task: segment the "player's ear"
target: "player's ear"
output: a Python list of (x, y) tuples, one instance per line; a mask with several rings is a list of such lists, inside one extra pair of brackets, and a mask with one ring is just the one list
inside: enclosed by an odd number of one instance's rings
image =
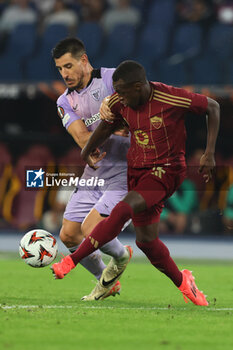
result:
[(142, 83), (141, 82), (137, 82), (135, 83), (134, 84), (135, 90), (140, 91), (142, 86)]
[(89, 62), (88, 61), (88, 57), (86, 53), (85, 53), (81, 56), (81, 60), (85, 63)]

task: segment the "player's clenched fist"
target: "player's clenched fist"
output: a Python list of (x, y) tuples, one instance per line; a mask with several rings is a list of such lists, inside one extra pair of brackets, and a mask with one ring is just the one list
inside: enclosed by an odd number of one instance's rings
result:
[(200, 163), (199, 172), (203, 174), (203, 177), (206, 183), (210, 181), (212, 178), (214, 169), (216, 164), (215, 165), (215, 161), (214, 154), (208, 153), (204, 153), (200, 159)]
[[(111, 111), (109, 105), (109, 101), (111, 96), (108, 96), (103, 99), (103, 100), (100, 107), (100, 115), (101, 119), (106, 121), (109, 123), (113, 123), (115, 116)], [(128, 126), (124, 124), (124, 126), (122, 123), (122, 127), (121, 127), (114, 132), (114, 134), (119, 136), (128, 137), (129, 135), (129, 131)]]
[(102, 154), (98, 148), (96, 149), (87, 157), (86, 161), (87, 163), (92, 169), (96, 170), (100, 167), (96, 166), (96, 163), (100, 162), (106, 155), (106, 152), (102, 152)]

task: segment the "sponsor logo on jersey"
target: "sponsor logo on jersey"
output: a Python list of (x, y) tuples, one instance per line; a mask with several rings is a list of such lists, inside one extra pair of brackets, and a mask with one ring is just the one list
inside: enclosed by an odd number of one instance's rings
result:
[(166, 172), (163, 168), (164, 167), (153, 167), (152, 170), (151, 174), (155, 176), (160, 178), (161, 179)]
[(137, 130), (135, 131), (134, 132), (134, 133), (137, 143), (141, 145), (147, 145), (149, 142), (149, 137), (146, 132), (145, 132), (141, 130)]
[(90, 91), (92, 96), (94, 99), (94, 100), (99, 101), (100, 99), (100, 89), (98, 89)]
[(59, 117), (62, 119), (64, 118), (65, 113), (63, 107), (59, 106), (58, 107), (57, 109)]
[(78, 104), (74, 105), (76, 106), (73, 106), (73, 110), (76, 111), (78, 108)]
[(96, 113), (98, 114), (95, 114), (89, 118), (88, 117), (85, 121), (84, 119), (84, 122), (86, 126), (87, 127), (91, 125), (100, 120), (100, 113)]
[(162, 117), (154, 116), (150, 118), (150, 122), (152, 123), (153, 127), (156, 127), (154, 128), (159, 129), (161, 127), (162, 123)]

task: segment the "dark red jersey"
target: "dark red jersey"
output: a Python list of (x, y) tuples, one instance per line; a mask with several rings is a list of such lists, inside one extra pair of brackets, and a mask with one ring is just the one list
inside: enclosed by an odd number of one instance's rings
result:
[(205, 114), (208, 102), (206, 96), (190, 92), (184, 89), (173, 87), (157, 82), (150, 82), (152, 89), (151, 96), (147, 103), (134, 110), (129, 107), (125, 107), (120, 101), (117, 93), (113, 94), (109, 102), (110, 109), (118, 118), (122, 118), (127, 122), (131, 135), (131, 145), (127, 155), (129, 167), (140, 168), (149, 167), (157, 165), (176, 165), (181, 164), (185, 165), (185, 149), (186, 133), (184, 121), (185, 114), (190, 111), (196, 114)]

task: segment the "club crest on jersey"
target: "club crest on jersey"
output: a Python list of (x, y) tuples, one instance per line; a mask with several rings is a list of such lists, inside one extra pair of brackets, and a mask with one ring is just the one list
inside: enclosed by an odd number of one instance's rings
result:
[(154, 128), (159, 129), (162, 125), (162, 117), (154, 116), (150, 118), (150, 122), (152, 123), (153, 127), (156, 127)]
[(96, 90), (92, 90), (91, 93), (91, 94), (94, 99), (94, 100), (99, 101), (100, 99), (100, 89), (94, 89)]
[(59, 105), (57, 109), (59, 117), (62, 119), (63, 119), (65, 114), (64, 109), (60, 106)]
[(134, 132), (134, 133), (137, 143), (141, 145), (147, 145), (149, 142), (149, 137), (146, 132), (145, 132), (141, 130), (137, 130), (135, 131)]

